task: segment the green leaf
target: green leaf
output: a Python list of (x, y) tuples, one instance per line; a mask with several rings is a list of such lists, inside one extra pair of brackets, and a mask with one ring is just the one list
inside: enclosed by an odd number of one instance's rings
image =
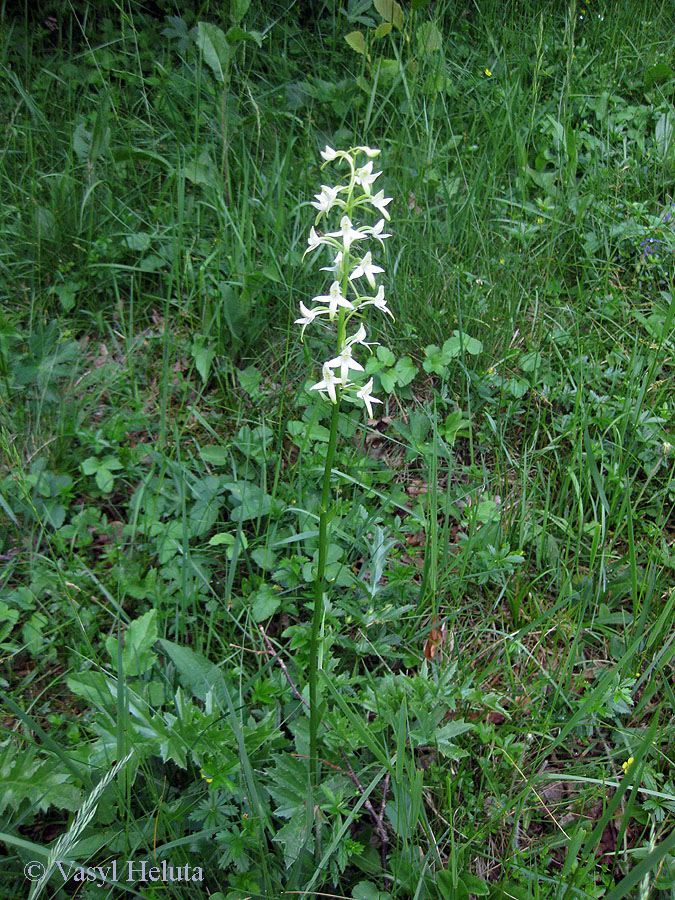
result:
[(242, 41), (252, 41), (256, 43), (258, 47), (262, 47), (262, 36), (258, 31), (250, 32), (244, 30), (236, 26), (228, 30), (225, 36), (228, 42), (232, 44)]
[(100, 464), (98, 458), (91, 456), (93, 457), (87, 457), (81, 464), (82, 471), (86, 475), (90, 475), (95, 474), (98, 469)]
[(345, 35), (345, 40), (351, 48), (362, 55), (365, 55), (365, 39), (363, 35), (360, 31), (355, 31)]
[(100, 465), (96, 472), (95, 480), (97, 485), (102, 492), (107, 493), (112, 491), (114, 484), (114, 477), (110, 471), (104, 465)]
[(414, 379), (418, 372), (418, 368), (413, 364), (411, 358), (407, 356), (405, 356), (398, 360), (395, 366), (395, 371), (398, 384), (402, 387), (407, 385)]
[(45, 645), (44, 629), (48, 622), (47, 617), (38, 612), (34, 612), (26, 623), (22, 626), (22, 639), (29, 654), (34, 657), (41, 653)]
[(490, 888), (486, 881), (470, 873), (463, 871), (461, 875), (461, 880), (464, 884), (471, 895), (480, 896), (489, 896)]
[(352, 897), (356, 900), (391, 900), (392, 895), (386, 891), (380, 891), (371, 881), (359, 881), (352, 889)]
[[(157, 618), (157, 610), (153, 609), (138, 619), (131, 622), (124, 635), (124, 647), (121, 654), (122, 666), (122, 675), (127, 676), (136, 676), (142, 674), (153, 665), (157, 658), (151, 649), (158, 639)], [(118, 657), (118, 639), (112, 635), (107, 638), (105, 645), (115, 667)]]
[(232, 21), (236, 24), (240, 23), (248, 11), (250, 4), (250, 0), (230, 0), (230, 8), (229, 10)]
[(272, 571), (276, 565), (276, 554), (269, 548), (260, 547), (252, 551), (251, 557), (261, 569), (268, 571)]
[(373, 4), (377, 11), (386, 22), (392, 22), (395, 27), (399, 30), (403, 28), (405, 19), (402, 7), (394, 0), (373, 0)]
[(210, 67), (219, 81), (224, 84), (227, 76), (227, 68), (232, 57), (233, 50), (224, 33), (219, 27), (211, 23), (199, 22), (197, 28), (197, 44), (203, 55), (204, 60)]
[(372, 38), (376, 40), (384, 37), (391, 32), (393, 26), (391, 22), (381, 22), (372, 32)]
[(672, 144), (674, 129), (673, 120), (670, 114), (665, 111), (660, 117), (656, 125), (655, 134), (656, 147), (658, 156), (661, 161), (664, 161), (667, 157)]
[(151, 244), (151, 235), (145, 232), (137, 232), (127, 235), (125, 238), (126, 245), (129, 249), (143, 252), (148, 250)]
[(645, 72), (645, 85), (648, 90), (655, 85), (663, 84), (675, 76), (675, 73), (669, 64), (664, 62), (660, 62), (648, 68)]
[(280, 598), (270, 585), (264, 583), (260, 587), (252, 596), (253, 601), (252, 608), (252, 615), (256, 623), (260, 622), (269, 618), (275, 614), (280, 606)]
[(205, 337), (198, 335), (194, 338), (191, 350), (191, 354), (195, 361), (195, 364), (204, 384), (207, 382), (212, 361), (215, 355), (215, 348), (210, 345), (205, 345)]
[(391, 350), (384, 346), (378, 346), (376, 351), (377, 357), (385, 366), (391, 367), (395, 366), (396, 358)]
[(237, 504), (230, 514), (233, 521), (241, 522), (262, 517), (270, 512), (272, 505), (272, 498), (268, 495), (258, 486), (250, 482), (243, 481), (239, 482), (228, 482), (223, 485), (225, 489), (229, 491)]
[(329, 429), (317, 423), (309, 423), (298, 420), (293, 420), (287, 423), (287, 431), (296, 443), (302, 444), (307, 440), (327, 443), (329, 439), (330, 435)]
[(420, 55), (427, 56), (442, 50), (442, 40), (440, 32), (434, 23), (430, 22), (426, 22), (419, 26), (416, 31), (416, 36)]
[(224, 447), (217, 445), (205, 445), (199, 449), (200, 457), (206, 462), (215, 466), (226, 466), (230, 464), (231, 460), (230, 454)]
[(254, 396), (257, 394), (259, 385), (262, 379), (262, 374), (255, 366), (251, 365), (243, 370), (236, 370), (237, 377), (242, 390), (250, 396)]
[(219, 667), (189, 647), (185, 647), (165, 639), (160, 639), (159, 644), (171, 660), (176, 669), (181, 683), (197, 699), (205, 701), (208, 693), (212, 692), (217, 701), (222, 705), (225, 703), (225, 696), (227, 692), (227, 683), (223, 672)]

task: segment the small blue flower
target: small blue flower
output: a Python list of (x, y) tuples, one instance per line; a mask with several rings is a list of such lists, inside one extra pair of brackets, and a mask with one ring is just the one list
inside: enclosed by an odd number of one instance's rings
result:
[(644, 247), (643, 255), (645, 259), (649, 256), (655, 254), (658, 246), (662, 241), (658, 239), (650, 238), (640, 244), (640, 247)]

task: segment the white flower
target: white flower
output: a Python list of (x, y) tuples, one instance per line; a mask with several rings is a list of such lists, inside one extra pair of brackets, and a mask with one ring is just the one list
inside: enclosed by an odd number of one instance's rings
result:
[(374, 237), (381, 242), (385, 239), (390, 237), (390, 234), (382, 233), (385, 221), (384, 218), (378, 221), (375, 226), (362, 228), (363, 233)]
[(366, 165), (355, 170), (355, 180), (364, 190), (366, 194), (370, 196), (370, 186), (381, 174), (381, 172), (372, 173), (373, 163), (371, 159)]
[(323, 393), (327, 392), (332, 403), (337, 403), (336, 387), (341, 385), (340, 381), (336, 378), (331, 368), (325, 363), (322, 370), (323, 379), (310, 387), (310, 390), (317, 390)]
[(367, 335), (364, 325), (361, 323), (357, 332), (349, 338), (347, 339), (346, 344), (352, 346), (355, 344), (359, 344), (368, 347), (378, 344), (375, 342), (367, 342), (365, 339)]
[(351, 280), (365, 275), (368, 282), (373, 289), (375, 288), (375, 279), (374, 275), (377, 273), (383, 273), (384, 269), (372, 263), (372, 256), (371, 252), (367, 252), (365, 256), (355, 268), (349, 277)]
[(389, 213), (385, 208), (387, 204), (391, 202), (392, 198), (391, 197), (387, 198), (384, 197), (384, 191), (379, 191), (378, 193), (370, 198), (371, 204), (376, 207), (379, 212), (388, 220), (390, 219)]
[(308, 241), (308, 246), (303, 255), (303, 258), (308, 253), (316, 249), (323, 244), (330, 243), (325, 238), (318, 235), (313, 225), (310, 230)]
[(357, 397), (363, 401), (368, 411), (369, 418), (373, 418), (373, 414), (372, 403), (382, 403), (382, 401), (376, 398), (371, 396), (373, 383), (372, 376), (367, 383), (357, 392)]
[(339, 281), (334, 281), (331, 285), (328, 295), (321, 295), (314, 298), (312, 302), (327, 303), (328, 307), (329, 318), (333, 320), (337, 312), (338, 305), (350, 309), (354, 309), (353, 304), (341, 294), (340, 285)]
[(321, 267), (321, 271), (326, 271), (331, 272), (338, 276), (341, 274), (343, 254), (340, 250), (336, 255), (332, 266)]
[(340, 231), (332, 232), (327, 233), (326, 237), (341, 238), (345, 253), (348, 252), (352, 243), (357, 240), (361, 240), (365, 237), (363, 232), (355, 230), (349, 217), (345, 215), (340, 222)]
[(340, 379), (343, 387), (347, 384), (349, 369), (353, 369), (359, 371), (364, 371), (363, 366), (352, 358), (352, 349), (351, 345), (346, 345), (339, 356), (329, 361), (325, 365), (332, 368), (340, 367)]
[(365, 301), (360, 304), (362, 306), (371, 305), (375, 305), (377, 309), (389, 315), (394, 319), (393, 315), (386, 304), (385, 297), (384, 288), (381, 284), (375, 297)]
[(354, 149), (364, 152), (367, 156), (371, 157), (375, 157), (380, 154), (381, 151), (378, 149), (372, 149), (366, 146), (360, 146)]
[(334, 149), (327, 145), (325, 149), (319, 153), (326, 162), (331, 161), (337, 158), (338, 154)]
[(327, 213), (338, 201), (338, 195), (343, 188), (339, 187), (334, 188), (326, 185), (322, 185), (322, 192), (315, 194), (316, 202), (311, 202), (311, 205), (318, 209), (321, 214)]
[(307, 325), (311, 324), (316, 317), (327, 312), (327, 310), (321, 309), (308, 309), (301, 300), (300, 305), (300, 310), (302, 317), (295, 320), (294, 324), (302, 324), (301, 337), (302, 341), (304, 337), (304, 332)]

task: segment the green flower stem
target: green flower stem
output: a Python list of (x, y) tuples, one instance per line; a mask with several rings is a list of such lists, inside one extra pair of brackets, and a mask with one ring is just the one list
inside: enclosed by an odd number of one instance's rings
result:
[(332, 467), (336, 449), (339, 408), (339, 402), (332, 405), (330, 429), (323, 480), (321, 503), (319, 513), (319, 546), (318, 561), (315, 585), (315, 597), (311, 632), (309, 686), (310, 700), (310, 754), (313, 787), (318, 787), (321, 771), (317, 742), (317, 736), (319, 721), (318, 658), (319, 633), (324, 613), (324, 589), (327, 554), (327, 533)]

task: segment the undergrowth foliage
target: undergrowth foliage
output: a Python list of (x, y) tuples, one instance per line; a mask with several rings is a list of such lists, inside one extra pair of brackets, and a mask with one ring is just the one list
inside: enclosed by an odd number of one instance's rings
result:
[(673, 446), (675, 71), (671, 4), (401, 3), (382, 0), (287, 4), (126, 4), (0, 4), (0, 272), (0, 899), (139, 896), (226, 899), (330, 896), (364, 900), (449, 900), (453, 898), (673, 898), (675, 890)]

